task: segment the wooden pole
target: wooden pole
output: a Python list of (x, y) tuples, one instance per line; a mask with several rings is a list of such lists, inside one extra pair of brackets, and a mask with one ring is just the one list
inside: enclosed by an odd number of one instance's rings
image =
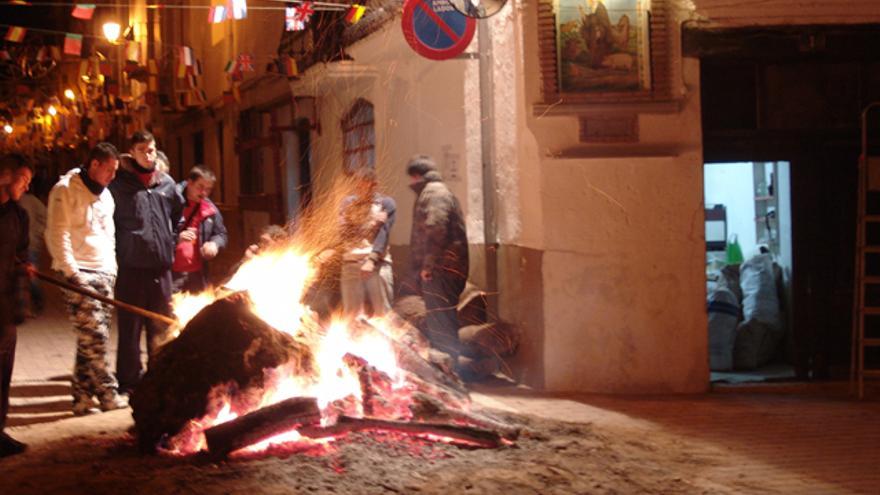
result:
[(44, 281), (62, 288), (100, 301), (117, 307), (126, 311), (142, 316), (156, 320), (169, 325), (174, 325), (179, 322), (171, 317), (147, 310), (137, 306), (104, 296), (91, 290), (77, 286), (40, 272), (35, 272), (35, 276)]

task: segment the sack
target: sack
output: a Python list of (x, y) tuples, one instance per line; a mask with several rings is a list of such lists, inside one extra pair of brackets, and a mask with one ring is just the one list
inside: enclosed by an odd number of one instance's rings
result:
[(741, 264), (744, 260), (743, 253), (736, 234), (732, 234), (726, 246), (726, 263), (730, 265)]
[(711, 292), (708, 296), (708, 321), (710, 369), (714, 371), (730, 371), (734, 366), (734, 348), (737, 336), (737, 325), (739, 321), (741, 308), (735, 294), (727, 287), (722, 286)]

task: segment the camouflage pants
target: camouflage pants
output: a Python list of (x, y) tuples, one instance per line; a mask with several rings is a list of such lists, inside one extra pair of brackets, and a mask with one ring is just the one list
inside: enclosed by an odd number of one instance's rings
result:
[[(115, 396), (118, 386), (116, 379), (109, 371), (107, 356), (111, 318), (111, 309), (109, 305), (88, 297), (65, 290), (65, 296), (68, 306), (71, 321), (77, 334), (77, 350), (72, 381), (72, 391), (74, 402), (89, 400), (93, 396), (100, 400), (108, 400)], [(113, 297), (113, 289), (115, 282), (115, 276), (97, 272), (80, 272), (87, 282), (87, 288), (107, 297)]]

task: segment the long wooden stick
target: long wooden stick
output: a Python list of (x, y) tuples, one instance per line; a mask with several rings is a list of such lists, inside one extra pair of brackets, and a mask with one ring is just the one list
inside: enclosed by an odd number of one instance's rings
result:
[(40, 272), (35, 272), (35, 276), (44, 281), (68, 290), (115, 306), (126, 311), (159, 321), (169, 325), (178, 324), (177, 320), (165, 315), (147, 310), (137, 306), (104, 296), (94, 291), (77, 286)]

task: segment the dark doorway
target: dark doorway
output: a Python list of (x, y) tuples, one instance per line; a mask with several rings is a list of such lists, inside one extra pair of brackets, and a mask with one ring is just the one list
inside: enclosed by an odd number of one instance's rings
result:
[(765, 162), (786, 160), (791, 163), (791, 210), (793, 274), (791, 288), (792, 341), (788, 354), (799, 378), (846, 377), (848, 372), (853, 304), (857, 166), (860, 149), (859, 114), (868, 103), (880, 97), (880, 31), (876, 26), (829, 27), (825, 26), (722, 30), (684, 30), (684, 54), (700, 57), (704, 154), (705, 162)]

